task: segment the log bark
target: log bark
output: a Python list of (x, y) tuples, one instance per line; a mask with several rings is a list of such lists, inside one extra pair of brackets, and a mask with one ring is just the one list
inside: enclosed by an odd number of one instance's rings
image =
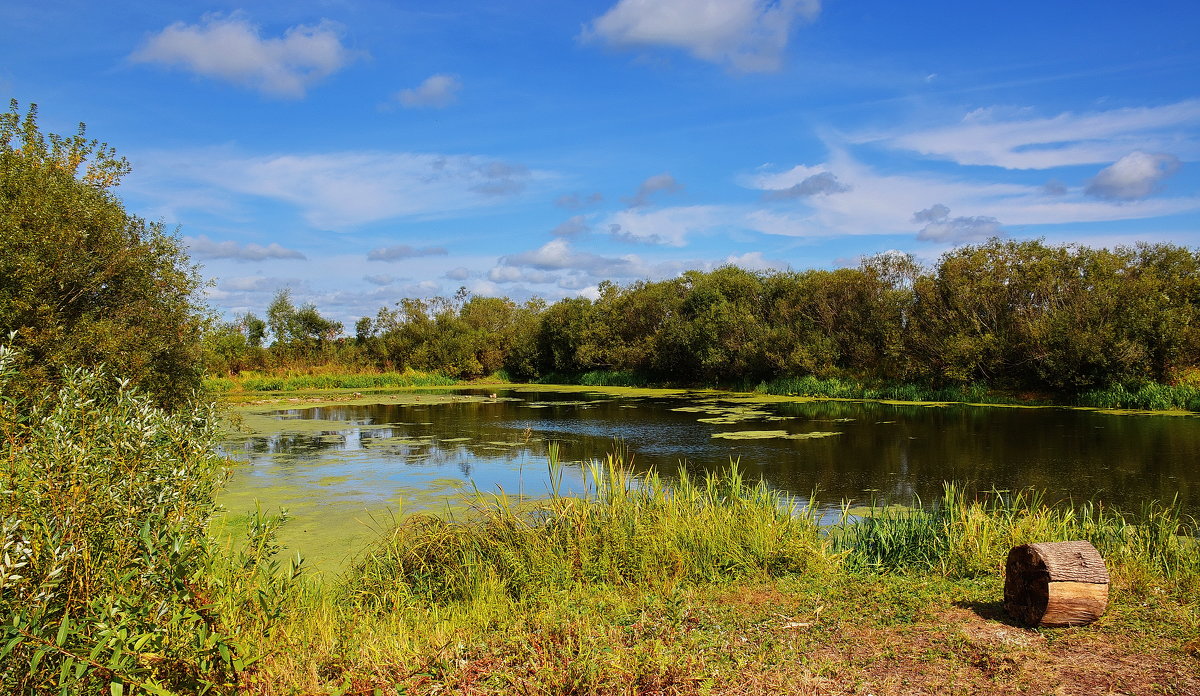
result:
[(1103, 558), (1091, 544), (1085, 541), (1070, 541), (1031, 544), (1015, 547), (1008, 554), (1005, 573), (1004, 606), (1008, 614), (1023, 625), (1049, 627), (1083, 625), (1097, 620), (1107, 608), (1109, 577)]

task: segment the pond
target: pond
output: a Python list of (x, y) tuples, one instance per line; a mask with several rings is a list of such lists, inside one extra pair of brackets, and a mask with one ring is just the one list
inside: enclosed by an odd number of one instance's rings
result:
[(334, 571), (365, 542), (406, 512), (461, 510), (464, 487), (513, 495), (541, 495), (547, 492), (546, 458), (548, 444), (556, 442), (568, 467), (563, 488), (581, 490), (582, 462), (598, 460), (620, 447), (639, 471), (653, 467), (670, 478), (682, 467), (697, 475), (737, 462), (748, 477), (808, 500), (812, 495), (824, 511), (839, 510), (842, 501), (867, 502), (874, 499), (903, 504), (938, 498), (944, 481), (960, 482), (970, 490), (1036, 488), (1053, 500), (1095, 501), (1133, 511), (1147, 501), (1178, 501), (1195, 515), (1200, 497), (1191, 487), (1200, 481), (1200, 421), (1193, 415), (1116, 415), (1091, 410), (813, 400), (670, 390), (530, 388), (490, 392), (478, 390), (426, 391), (368, 397), (348, 402), (267, 404), (239, 408), (244, 427), (222, 445), (228, 456), (241, 461), (219, 499), (228, 511), (226, 522), (235, 527), (258, 502), (269, 513), (285, 506), (292, 517), (279, 536), (286, 547), (304, 552), (310, 566)]

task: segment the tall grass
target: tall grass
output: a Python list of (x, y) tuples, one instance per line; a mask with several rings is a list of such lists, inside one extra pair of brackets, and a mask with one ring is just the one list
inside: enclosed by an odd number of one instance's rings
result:
[(593, 370), (582, 373), (564, 373), (554, 372), (543, 375), (534, 382), (538, 384), (555, 384), (612, 387), (646, 387), (656, 385), (655, 381), (644, 375), (631, 371)]
[(1080, 395), (1078, 401), (1079, 405), (1101, 408), (1153, 410), (1163, 411), (1170, 410), (1179, 410), (1200, 411), (1200, 387), (1190, 384), (1167, 385), (1149, 382), (1134, 385), (1114, 384), (1104, 388), (1086, 391)]
[(698, 480), (685, 476), (670, 485), (655, 473), (633, 475), (620, 456), (611, 455), (602, 463), (594, 463), (586, 469), (587, 490), (580, 496), (559, 495), (562, 472), (552, 449), (550, 471), (553, 494), (545, 500), (523, 501), (501, 494), (474, 493), (469, 516), (454, 521), (419, 515), (399, 524), (351, 570), (346, 586), (358, 602), (377, 609), (421, 603), (473, 600), (492, 592), (519, 599), (586, 584), (651, 587), (672, 586), (680, 582), (718, 582), (758, 574), (773, 575), (802, 572), (828, 560), (817, 524), (809, 509), (795, 509), (789, 500), (762, 484), (747, 483), (736, 468)]
[(870, 385), (850, 379), (834, 377), (822, 378), (807, 376), (780, 378), (761, 383), (754, 389), (761, 393), (790, 396), (804, 396), (839, 399), (856, 399), (918, 401), (956, 401), (976, 403), (1008, 403), (1013, 400), (994, 393), (982, 385), (976, 384), (953, 387), (935, 388), (913, 383), (890, 383)]
[(848, 567), (862, 570), (932, 572), (956, 579), (997, 575), (1009, 549), (1018, 544), (1086, 539), (1129, 577), (1162, 579), (1183, 587), (1200, 588), (1200, 546), (1197, 542), (1197, 521), (1183, 516), (1178, 505), (1146, 504), (1138, 514), (1123, 514), (1093, 503), (1048, 505), (1040, 493), (1025, 491), (1008, 494), (996, 492), (973, 500), (953, 484), (946, 484), (941, 500), (934, 504), (913, 509), (881, 508), (874, 514), (858, 519), (844, 518), (831, 535), (835, 548), (845, 552)]
[(388, 387), (452, 386), (459, 382), (455, 379), (439, 374), (414, 371), (403, 372), (346, 374), (259, 375), (253, 374), (238, 378), (210, 378), (205, 381), (205, 387), (212, 391), (220, 393), (235, 391), (268, 392), (281, 392), (305, 390), (344, 389), (366, 389)]

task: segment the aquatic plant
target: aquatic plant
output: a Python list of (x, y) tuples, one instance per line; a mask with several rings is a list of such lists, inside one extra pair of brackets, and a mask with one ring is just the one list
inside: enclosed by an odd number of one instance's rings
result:
[(802, 572), (830, 561), (811, 510), (764, 486), (746, 482), (737, 467), (696, 480), (683, 473), (675, 483), (668, 483), (656, 473), (634, 474), (620, 455), (586, 467), (587, 490), (578, 495), (560, 494), (562, 470), (554, 448), (548, 465), (553, 494), (545, 500), (520, 500), (504, 494), (473, 493), (470, 514), (449, 519), (416, 514), (394, 528), (349, 573), (344, 586), (358, 604), (379, 609), (403, 607), (417, 603), (473, 600), (489, 593), (525, 598), (583, 584), (649, 587), (673, 586), (680, 582), (721, 582), (748, 576)]

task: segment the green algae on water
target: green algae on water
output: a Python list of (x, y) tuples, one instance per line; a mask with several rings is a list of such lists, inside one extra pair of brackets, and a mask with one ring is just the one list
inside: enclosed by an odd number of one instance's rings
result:
[(711, 434), (711, 438), (734, 440), (769, 439), (789, 439), (793, 440), (816, 439), (841, 435), (841, 432), (833, 431), (819, 431), (791, 434), (783, 430), (763, 430), (759, 431), (748, 430), (744, 431), (736, 431)]

